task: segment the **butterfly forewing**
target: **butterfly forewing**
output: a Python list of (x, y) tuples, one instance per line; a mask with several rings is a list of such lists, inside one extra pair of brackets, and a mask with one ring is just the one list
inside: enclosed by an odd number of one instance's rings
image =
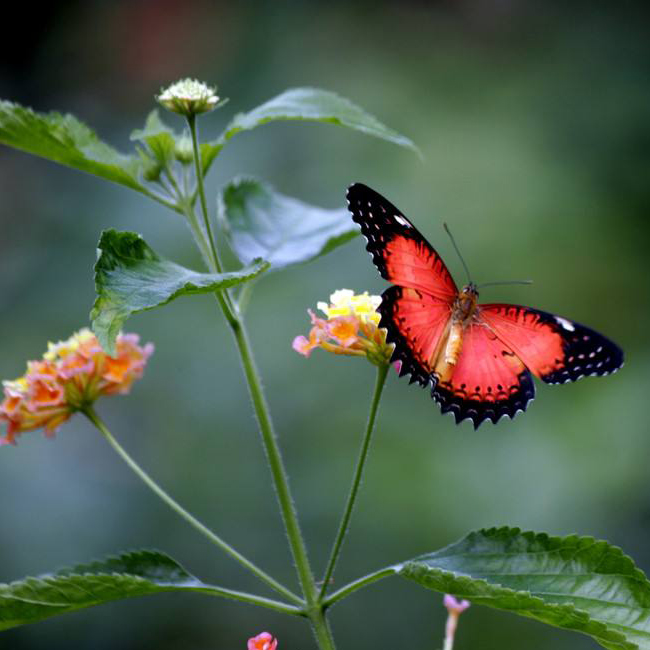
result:
[(362, 233), (368, 242), (366, 247), (382, 276), (394, 284), (415, 289), (452, 303), (459, 291), (441, 258), (420, 233), (398, 209), (378, 193), (362, 184), (356, 183), (349, 188), (347, 194), (348, 204), (354, 221), (360, 225)]

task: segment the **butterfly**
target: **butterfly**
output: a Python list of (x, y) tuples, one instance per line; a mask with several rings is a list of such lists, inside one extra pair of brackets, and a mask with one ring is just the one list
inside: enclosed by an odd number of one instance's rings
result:
[(564, 383), (591, 375), (606, 375), (619, 369), (623, 363), (623, 352), (616, 344), (597, 332), (566, 318), (529, 307), (507, 304), (478, 304), (478, 287), (471, 281), (459, 290), (440, 256), (405, 216), (383, 196), (363, 184), (355, 183), (347, 191), (349, 210), (367, 241), (366, 247), (382, 277), (393, 284), (382, 295), (379, 326), (387, 330), (387, 341), (396, 345), (390, 362), (399, 362), (399, 376), (410, 375), (410, 382), (431, 387), (432, 398), (439, 404), (443, 413), (453, 412), (457, 423), (470, 418), (476, 430), (486, 419), (495, 423), (503, 416), (513, 417), (519, 412), (524, 412), (535, 395), (534, 376), (548, 384)]

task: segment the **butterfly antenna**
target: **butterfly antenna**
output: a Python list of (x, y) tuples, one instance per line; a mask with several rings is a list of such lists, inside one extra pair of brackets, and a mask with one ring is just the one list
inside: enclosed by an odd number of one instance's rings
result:
[(466, 263), (462, 256), (453, 236), (446, 222), (442, 224), (449, 237), (452, 243), (454, 248), (460, 259), (464, 268), (468, 278), (468, 282), (471, 283), (471, 277)]
[(505, 281), (489, 282), (478, 285), (477, 289), (486, 287), (487, 286), (510, 285), (529, 285), (534, 282), (531, 280), (512, 280), (510, 281)]

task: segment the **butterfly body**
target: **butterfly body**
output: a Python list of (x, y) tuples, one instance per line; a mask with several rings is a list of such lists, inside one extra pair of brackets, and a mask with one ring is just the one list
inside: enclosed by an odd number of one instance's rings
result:
[(485, 419), (496, 423), (503, 415), (511, 417), (524, 410), (535, 395), (533, 376), (547, 383), (564, 383), (589, 375), (604, 375), (616, 371), (623, 363), (623, 352), (611, 341), (597, 332), (568, 319), (528, 307), (504, 304), (479, 304), (477, 286), (471, 282), (459, 290), (439, 255), (402, 213), (378, 193), (364, 185), (356, 183), (348, 189), (349, 208), (367, 240), (367, 248), (382, 276), (393, 284), (382, 295), (380, 327), (388, 329), (387, 340), (395, 344), (392, 360), (400, 363), (400, 376), (411, 375), (411, 382), (431, 387), (432, 397), (441, 407), (442, 412), (453, 412), (457, 422), (470, 418), (476, 429)]

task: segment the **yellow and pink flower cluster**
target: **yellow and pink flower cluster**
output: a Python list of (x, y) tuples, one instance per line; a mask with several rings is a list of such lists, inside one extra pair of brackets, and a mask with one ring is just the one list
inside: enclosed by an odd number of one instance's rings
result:
[(28, 361), (26, 374), (14, 381), (3, 381), (4, 399), (0, 406), (0, 421), (8, 422), (5, 436), (0, 438), (0, 444), (15, 443), (16, 434), (44, 427), (46, 435), (53, 435), (57, 428), (74, 413), (89, 406), (101, 395), (126, 394), (134, 381), (142, 376), (147, 360), (154, 350), (153, 344), (149, 343), (143, 347), (139, 346), (139, 337), (134, 334), (120, 334), (117, 339), (115, 357), (108, 356), (101, 347), (94, 334), (88, 329), (82, 329), (67, 340), (54, 344), (49, 342), (48, 350), (39, 361)]
[(298, 336), (293, 340), (292, 348), (307, 358), (316, 346), (335, 354), (363, 356), (376, 365), (388, 364), (394, 345), (386, 343), (386, 330), (378, 327), (381, 316), (376, 311), (382, 301), (380, 296), (370, 295), (366, 292), (359, 294), (347, 289), (340, 289), (331, 294), (330, 303), (318, 302), (317, 307), (327, 318), (320, 318), (308, 309), (312, 324), (309, 337)]

